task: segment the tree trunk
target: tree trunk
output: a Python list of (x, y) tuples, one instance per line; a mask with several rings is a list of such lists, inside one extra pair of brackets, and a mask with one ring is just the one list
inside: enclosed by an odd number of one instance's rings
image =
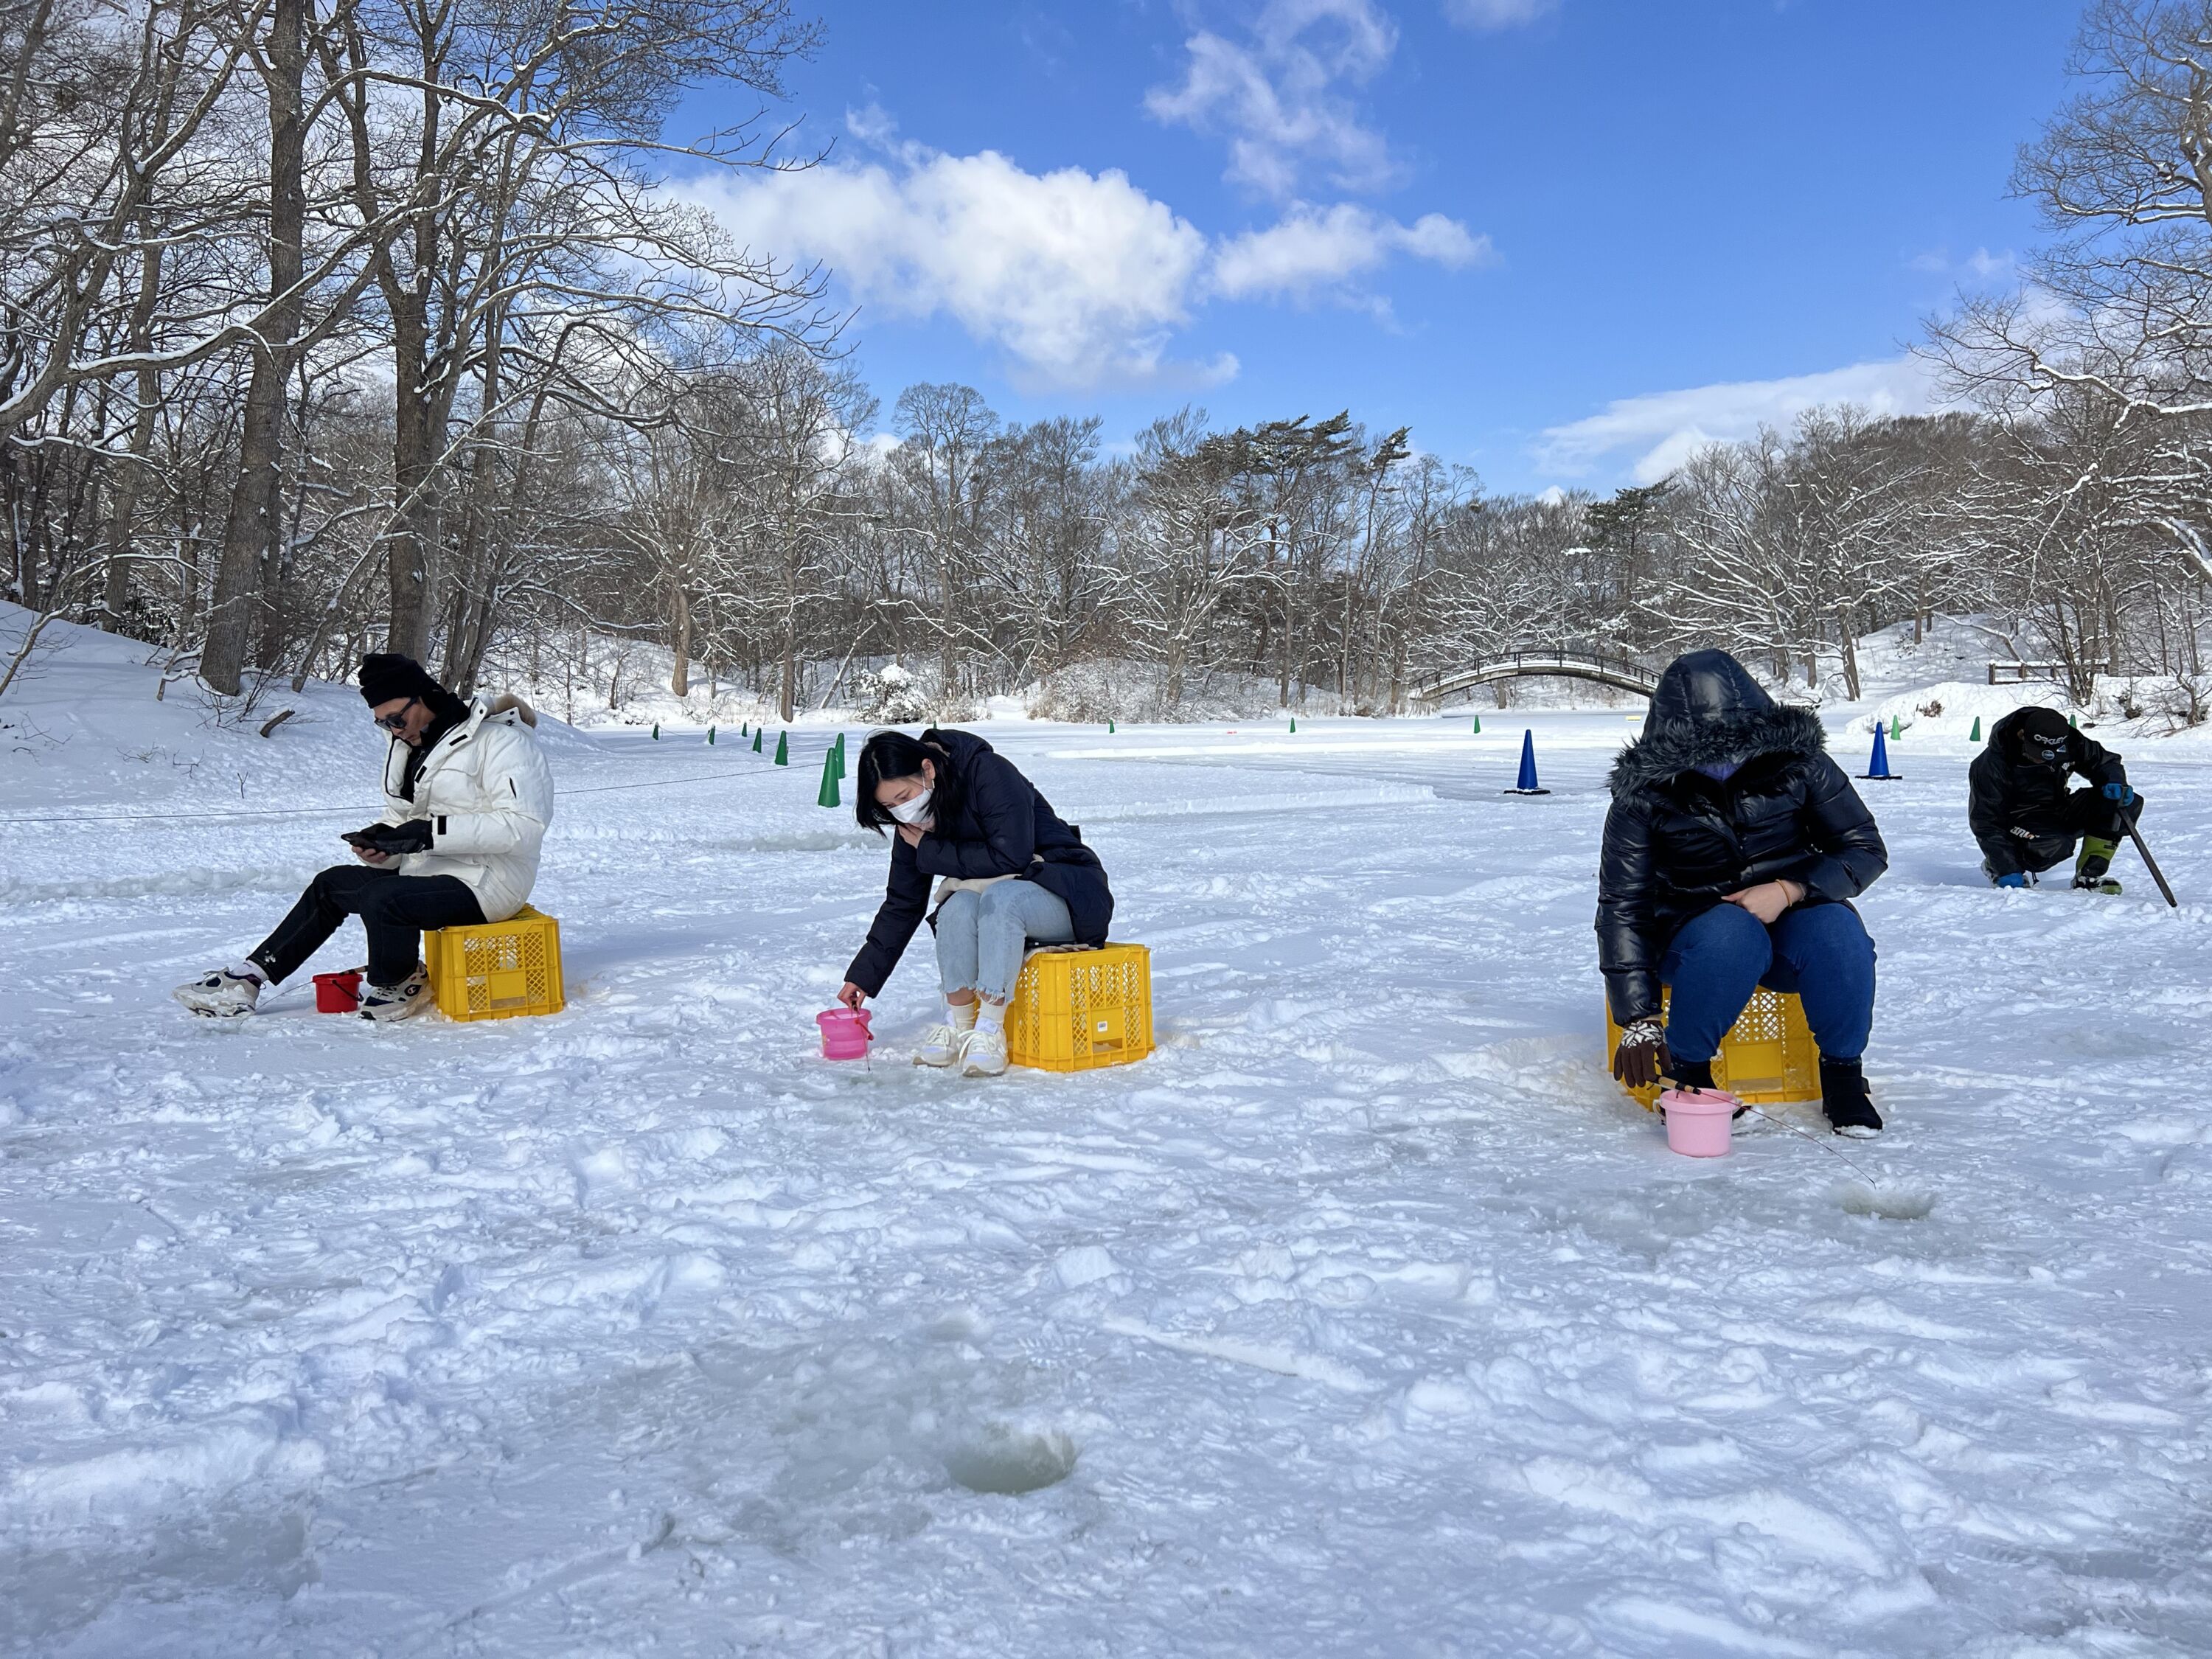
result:
[(394, 441), (395, 510), (389, 533), (387, 650), (422, 659), (428, 646), (431, 551), (438, 535), (439, 513), (434, 490), (442, 434), (434, 416), (434, 398), (426, 384), (429, 373), (425, 301), (419, 291), (407, 293), (392, 312), (394, 358), (398, 374)]
[(673, 587), (672, 604), (674, 613), (674, 659), (671, 679), (671, 690), (679, 699), (688, 696), (692, 638), (692, 612), (689, 596), (679, 580)]
[(303, 96), (306, 0), (274, 0), (264, 76), (271, 146), (269, 288), (272, 301), (264, 337), (257, 343), (244, 410), (238, 474), (231, 495), (201, 662), (201, 674), (211, 688), (225, 696), (239, 693), (257, 592), (281, 532), (283, 428), (288, 385), (301, 325), (305, 207)]
[[(136, 410), (127, 459), (118, 469), (112, 494), (100, 625), (106, 631), (117, 631), (128, 605), (137, 506), (144, 487), (151, 448), (157, 422), (161, 387), (159, 370), (143, 361), (135, 375)], [(151, 325), (158, 301), (162, 248), (149, 234), (142, 259), (139, 292), (134, 303), (130, 334), (131, 349), (144, 357), (152, 351)]]
[(780, 690), (780, 718), (787, 723), (793, 718), (797, 698), (798, 638), (798, 608), (795, 601), (786, 607), (782, 646), (781, 675)]

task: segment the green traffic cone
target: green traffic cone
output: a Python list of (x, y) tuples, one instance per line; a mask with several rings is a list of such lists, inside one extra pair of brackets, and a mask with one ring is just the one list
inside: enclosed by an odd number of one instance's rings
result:
[(780, 766), (788, 766), (787, 732), (780, 733), (778, 747), (774, 756), (774, 763)]
[(834, 747), (825, 754), (822, 777), (817, 795), (817, 805), (832, 809), (840, 805), (838, 752)]
[(1970, 742), (1978, 742), (1982, 740), (1982, 724), (1980, 717), (1976, 716), (1970, 734)]
[(2069, 727), (2078, 729), (2078, 720), (2075, 714), (2069, 714)]
[(1473, 734), (1480, 735), (1481, 732), (1481, 722), (1479, 715), (1475, 715), (1473, 720)]
[(1295, 717), (1291, 717), (1289, 723), (1289, 731), (1291, 734), (1295, 734), (1297, 729)]
[(1109, 719), (1109, 735), (1115, 734), (1116, 729), (1115, 721)]
[(849, 775), (849, 769), (846, 745), (845, 734), (841, 732), (837, 737), (835, 748), (837, 774), (841, 779)]
[(706, 738), (709, 746), (713, 746), (715, 742), (716, 727), (711, 725)]
[(749, 723), (741, 721), (741, 738), (749, 734)]
[(763, 732), (758, 730), (753, 733), (753, 739), (751, 746), (753, 752), (757, 753), (763, 752)]
[(653, 726), (651, 734), (653, 740), (659, 740), (659, 723), (655, 722)]
[(1890, 736), (1893, 742), (1900, 740), (1902, 735), (1901, 717), (1893, 715)]

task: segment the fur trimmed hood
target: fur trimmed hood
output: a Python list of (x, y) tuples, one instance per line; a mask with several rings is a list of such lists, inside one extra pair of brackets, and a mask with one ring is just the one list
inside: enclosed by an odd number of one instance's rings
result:
[(1733, 657), (1717, 649), (1687, 653), (1673, 662), (1661, 677), (1641, 738), (1620, 751), (1607, 781), (1616, 801), (1700, 766), (1746, 763), (1770, 754), (1814, 755), (1826, 752), (1825, 732), (1816, 712), (1778, 704)]

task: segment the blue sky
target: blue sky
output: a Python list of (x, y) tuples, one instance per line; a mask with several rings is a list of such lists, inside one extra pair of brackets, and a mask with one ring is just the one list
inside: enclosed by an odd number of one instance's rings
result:
[[(1476, 466), (1491, 489), (1604, 488), (1655, 475), (1701, 437), (1735, 437), (1817, 398), (1917, 409), (1931, 390), (1904, 351), (1961, 286), (2003, 285), (2037, 231), (2030, 208), (2004, 197), (2014, 149), (2066, 94), (2063, 66), (2080, 11), (2075, 0), (1103, 0), (1048, 6), (993, 0), (843, 0), (827, 11), (824, 48), (790, 77), (804, 143), (835, 145), (826, 165), (800, 176), (688, 185), (757, 246), (829, 263), (861, 369), (886, 404), (913, 380), (966, 380), (1009, 418), (1097, 412), (1116, 441), (1187, 401), (1227, 423), (1347, 408), (1374, 428), (1408, 424), (1423, 449)], [(683, 112), (693, 123), (734, 107), (708, 91)]]

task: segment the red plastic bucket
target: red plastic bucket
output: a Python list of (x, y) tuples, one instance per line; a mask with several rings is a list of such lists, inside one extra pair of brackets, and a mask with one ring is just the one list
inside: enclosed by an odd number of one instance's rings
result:
[(347, 970), (343, 972), (318, 974), (313, 976), (317, 1012), (324, 1013), (344, 1013), (358, 1012), (359, 989), (362, 975), (358, 970)]

